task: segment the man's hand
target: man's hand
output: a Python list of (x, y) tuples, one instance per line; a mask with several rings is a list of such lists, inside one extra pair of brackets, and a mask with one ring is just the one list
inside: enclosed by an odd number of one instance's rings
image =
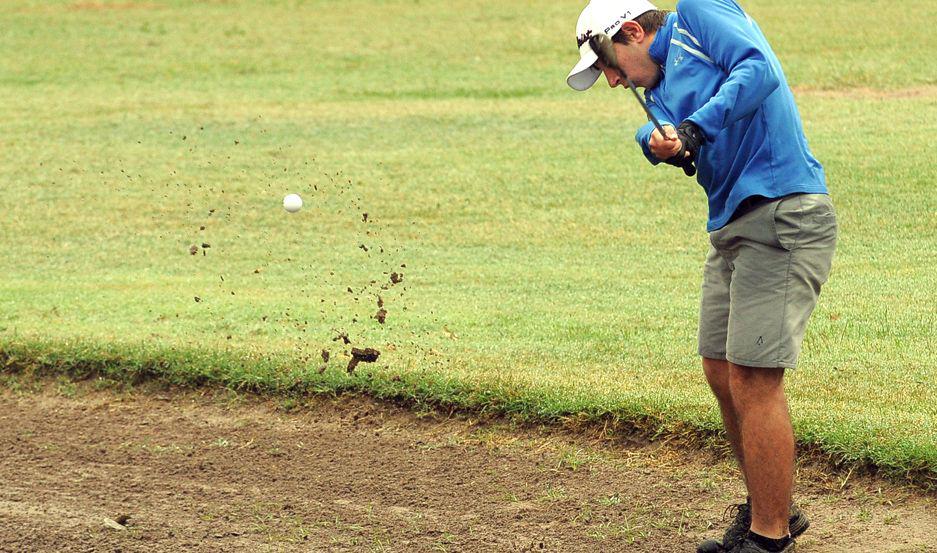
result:
[(649, 148), (656, 157), (668, 164), (682, 168), (687, 176), (692, 176), (696, 174), (695, 159), (703, 140), (702, 134), (697, 126), (689, 121), (685, 121), (676, 129), (669, 125), (662, 127), (667, 135), (663, 136), (657, 129), (653, 130), (649, 142)]
[(662, 136), (658, 130), (654, 129), (650, 137), (649, 146), (650, 151), (660, 160), (665, 161), (675, 156), (682, 149), (682, 145), (673, 126), (667, 125), (663, 128), (667, 136)]
[[(664, 127), (668, 135), (661, 142), (665, 145), (670, 144), (679, 145), (678, 149), (667, 158), (662, 158), (665, 163), (682, 168), (687, 176), (692, 176), (696, 174), (695, 160), (703, 141), (703, 136), (698, 126), (689, 121), (683, 121), (675, 132), (677, 138), (671, 138), (669, 133), (673, 132), (673, 127)], [(659, 148), (662, 153), (668, 153), (667, 148)], [(655, 130), (652, 134), (652, 144), (654, 134), (660, 134)]]

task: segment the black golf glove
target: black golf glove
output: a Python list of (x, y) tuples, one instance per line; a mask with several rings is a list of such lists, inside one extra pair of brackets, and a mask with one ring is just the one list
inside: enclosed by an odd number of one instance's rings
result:
[(691, 121), (685, 120), (676, 128), (676, 133), (682, 144), (681, 150), (674, 156), (665, 160), (665, 163), (682, 168), (687, 176), (693, 176), (696, 172), (695, 162), (697, 154), (703, 141), (703, 136), (701, 131), (697, 125)]

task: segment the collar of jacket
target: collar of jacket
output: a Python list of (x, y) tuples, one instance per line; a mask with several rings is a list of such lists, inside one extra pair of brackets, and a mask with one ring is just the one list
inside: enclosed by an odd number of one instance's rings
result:
[(676, 13), (669, 13), (664, 24), (659, 28), (651, 45), (648, 51), (651, 58), (661, 67), (665, 66), (675, 23), (677, 17)]

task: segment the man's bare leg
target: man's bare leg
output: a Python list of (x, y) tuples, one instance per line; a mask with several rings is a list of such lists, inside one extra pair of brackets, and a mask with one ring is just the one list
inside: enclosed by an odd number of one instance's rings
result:
[(730, 370), (728, 361), (707, 358), (703, 357), (703, 364), (704, 372), (710, 387), (718, 402), (726, 435), (739, 466), (743, 480), (747, 482), (745, 465), (738, 420), (729, 385)]
[(738, 419), (742, 452), (746, 465), (746, 483), (752, 503), (752, 520), (751, 531), (763, 536), (777, 539), (788, 535), (789, 512), (793, 482), (794, 452), (794, 439), (787, 401), (784, 393), (783, 382), (784, 368), (753, 368), (729, 363), (729, 389)]

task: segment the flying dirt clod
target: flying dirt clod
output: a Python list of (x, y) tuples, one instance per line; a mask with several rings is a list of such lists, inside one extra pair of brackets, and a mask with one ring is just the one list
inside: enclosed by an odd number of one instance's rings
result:
[(376, 362), (380, 355), (380, 351), (373, 348), (366, 348), (362, 349), (356, 348), (352, 348), (352, 358), (349, 362), (347, 369), (348, 374), (353, 373), (359, 362), (370, 363)]

